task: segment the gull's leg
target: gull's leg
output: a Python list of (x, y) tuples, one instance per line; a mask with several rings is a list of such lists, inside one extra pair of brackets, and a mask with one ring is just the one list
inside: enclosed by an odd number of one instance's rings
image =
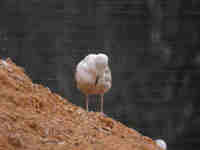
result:
[(88, 112), (89, 111), (88, 108), (89, 99), (89, 95), (87, 93), (86, 98), (86, 111)]
[(100, 107), (102, 108), (100, 108), (102, 115), (103, 113), (103, 106), (104, 98), (104, 94), (99, 95), (101, 96), (101, 106)]

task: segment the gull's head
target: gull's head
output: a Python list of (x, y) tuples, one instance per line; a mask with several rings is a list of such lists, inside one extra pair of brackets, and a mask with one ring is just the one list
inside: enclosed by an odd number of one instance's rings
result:
[(157, 145), (158, 146), (164, 150), (167, 150), (167, 145), (165, 141), (161, 139), (159, 139), (155, 140), (155, 141)]
[(102, 69), (106, 67), (108, 64), (108, 56), (106, 54), (100, 53), (96, 55), (96, 66), (98, 69)]

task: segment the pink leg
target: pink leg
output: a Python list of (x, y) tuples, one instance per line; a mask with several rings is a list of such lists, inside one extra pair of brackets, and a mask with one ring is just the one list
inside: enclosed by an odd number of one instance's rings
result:
[(104, 97), (103, 99), (104, 95), (104, 94), (99, 95), (101, 96), (101, 108), (100, 108), (102, 115), (103, 113), (103, 105)]
[(88, 111), (88, 105), (89, 97), (90, 96), (86, 95), (86, 110), (88, 113), (89, 109)]

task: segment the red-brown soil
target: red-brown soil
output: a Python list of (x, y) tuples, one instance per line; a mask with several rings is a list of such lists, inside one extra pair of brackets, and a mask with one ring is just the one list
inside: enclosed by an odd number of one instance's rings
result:
[(91, 112), (87, 113), (84, 109), (74, 105), (67, 100), (52, 92), (49, 89), (37, 84), (33, 84), (31, 80), (24, 72), (23, 68), (17, 67), (10, 59), (6, 59), (7, 64), (0, 59), (0, 150), (159, 150), (154, 141), (147, 137), (143, 136), (135, 130), (131, 129), (120, 123), (108, 117), (104, 117), (99, 113)]

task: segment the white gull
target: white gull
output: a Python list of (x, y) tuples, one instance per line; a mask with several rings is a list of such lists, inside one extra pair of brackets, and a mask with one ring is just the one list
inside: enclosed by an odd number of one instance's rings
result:
[(155, 139), (156, 144), (161, 148), (164, 150), (167, 150), (167, 145), (165, 141), (161, 139), (157, 139), (156, 141)]
[(79, 62), (76, 68), (75, 79), (77, 84), (77, 88), (86, 96), (86, 109), (88, 112), (88, 107), (89, 95), (100, 95), (101, 97), (101, 111), (103, 114), (103, 109), (104, 93), (105, 93), (111, 88), (112, 84), (112, 80), (111, 73), (108, 63), (108, 57), (106, 54), (100, 53), (98, 54), (90, 54), (86, 56), (83, 60)]

